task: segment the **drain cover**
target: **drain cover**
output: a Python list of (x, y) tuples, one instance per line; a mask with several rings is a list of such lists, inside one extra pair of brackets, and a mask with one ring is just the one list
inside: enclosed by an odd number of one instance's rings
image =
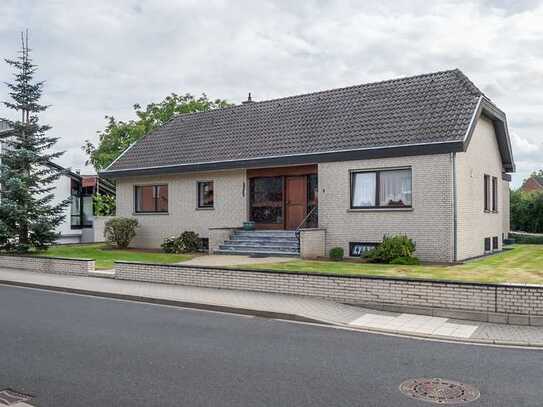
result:
[(4, 405), (9, 406), (13, 405), (20, 402), (25, 402), (31, 400), (32, 396), (27, 395), (14, 391), (10, 389), (0, 390), (0, 406)]
[(480, 394), (479, 390), (473, 386), (449, 380), (437, 378), (419, 378), (405, 381), (400, 386), (400, 391), (404, 394), (414, 399), (441, 404), (459, 404), (471, 402), (479, 398)]

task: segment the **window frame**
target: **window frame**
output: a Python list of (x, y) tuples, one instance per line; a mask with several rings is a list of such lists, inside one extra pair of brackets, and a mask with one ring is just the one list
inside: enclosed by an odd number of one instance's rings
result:
[(484, 253), (491, 253), (492, 251), (492, 241), (491, 237), (485, 237), (484, 240)]
[(490, 212), (491, 210), (491, 179), (490, 175), (486, 174), (484, 174), (483, 182), (484, 196), (484, 212)]
[[(390, 210), (413, 209), (413, 174), (412, 167), (398, 167), (396, 168), (367, 169), (361, 170), (350, 170), (350, 190), (349, 209), (354, 210), (374, 209), (377, 210)], [(381, 206), (380, 203), (381, 194), (380, 187), (380, 177), (381, 173), (391, 171), (403, 171), (409, 171), (411, 176), (411, 204), (402, 206)], [(353, 205), (354, 195), (354, 181), (356, 174), (360, 174), (363, 173), (375, 173), (375, 206), (357, 206)]]
[[(215, 205), (215, 196), (214, 181), (212, 180), (205, 180), (203, 181), (197, 181), (197, 186), (196, 190), (197, 194), (197, 209), (213, 209), (215, 208), (214, 203)], [(212, 184), (213, 186), (212, 193), (213, 191), (213, 203), (210, 205), (203, 205), (200, 198), (200, 189), (203, 184)]]
[[(134, 213), (139, 214), (169, 214), (169, 184), (142, 184), (134, 185)], [(138, 210), (138, 196), (137, 194), (138, 188), (142, 188), (145, 187), (153, 187), (153, 194), (155, 195), (154, 199), (153, 197), (155, 210), (151, 211), (147, 210), (144, 211)], [(159, 198), (158, 189), (160, 187), (166, 187), (168, 192), (168, 196), (167, 209), (165, 210), (158, 210), (158, 196)]]
[(498, 210), (498, 181), (497, 177), (492, 177), (491, 180), (491, 200), (492, 212), (497, 214)]

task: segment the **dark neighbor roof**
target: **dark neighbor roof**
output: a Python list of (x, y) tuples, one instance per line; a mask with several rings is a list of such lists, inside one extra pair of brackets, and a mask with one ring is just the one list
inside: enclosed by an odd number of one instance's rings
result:
[(133, 175), (248, 167), (357, 159), (463, 151), (478, 115), (486, 114), (497, 122), (502, 121), (504, 163), (510, 172), (514, 167), (504, 114), (491, 103), (475, 85), (459, 70), (446, 71), (259, 102), (246, 103), (237, 106), (203, 112), (180, 115), (147, 135), (128, 149), (100, 175), (113, 176)]

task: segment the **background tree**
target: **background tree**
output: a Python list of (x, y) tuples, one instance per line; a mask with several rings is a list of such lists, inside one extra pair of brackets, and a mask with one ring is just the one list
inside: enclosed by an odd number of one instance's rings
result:
[(106, 116), (107, 124), (104, 130), (98, 132), (99, 138), (97, 147), (87, 139), (83, 148), (89, 157), (87, 164), (92, 164), (97, 171), (103, 170), (109, 165), (124, 151), (133, 143), (157, 127), (162, 125), (178, 114), (204, 111), (231, 106), (229, 102), (219, 99), (211, 100), (204, 94), (197, 98), (190, 94), (180, 95), (173, 93), (159, 103), (148, 104), (144, 111), (138, 103), (134, 107), (137, 120), (123, 121), (116, 120), (113, 116)]
[(14, 121), (6, 120), (12, 131), (0, 136), (3, 147), (0, 156), (0, 199), (0, 249), (24, 252), (33, 247), (41, 250), (58, 238), (55, 228), (64, 220), (64, 208), (68, 205), (69, 200), (53, 205), (52, 183), (61, 176), (61, 171), (47, 164), (53, 159), (61, 156), (64, 152), (51, 152), (58, 138), (45, 136), (50, 126), (39, 124), (39, 114), (48, 107), (39, 103), (44, 82), (35, 82), (33, 78), (37, 68), (32, 62), (28, 45), (28, 31), (25, 36), (21, 35), (22, 45), (20, 55), (14, 60), (6, 59), (7, 63), (15, 69), (13, 83), (7, 83), (11, 100), (3, 102), (6, 107), (18, 113), (19, 120)]
[[(510, 199), (511, 211), (511, 229), (514, 231), (521, 231), (533, 233), (543, 233), (543, 192), (533, 191), (535, 192), (524, 192), (520, 189), (511, 192)], [(540, 175), (543, 179), (543, 172), (542, 170), (532, 173), (532, 176), (539, 177)]]

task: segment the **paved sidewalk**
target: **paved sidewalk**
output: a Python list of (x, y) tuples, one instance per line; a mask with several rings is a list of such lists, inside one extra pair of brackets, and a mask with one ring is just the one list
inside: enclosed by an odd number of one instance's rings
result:
[(300, 258), (290, 257), (255, 257), (239, 255), (205, 255), (201, 256), (197, 256), (189, 260), (178, 263), (184, 265), (207, 266), (234, 266), (232, 265), (241, 266), (251, 264), (276, 263), (296, 261)]
[(199, 308), (258, 315), (270, 317), (302, 320), (358, 329), (430, 338), (494, 344), (543, 347), (543, 327), (522, 326), (494, 324), (408, 314), (403, 314), (377, 311), (308, 297), (244, 291), (158, 284), (115, 280), (111, 278), (84, 277), (49, 274), (19, 270), (0, 268), (0, 283), (38, 287), (71, 292)]

